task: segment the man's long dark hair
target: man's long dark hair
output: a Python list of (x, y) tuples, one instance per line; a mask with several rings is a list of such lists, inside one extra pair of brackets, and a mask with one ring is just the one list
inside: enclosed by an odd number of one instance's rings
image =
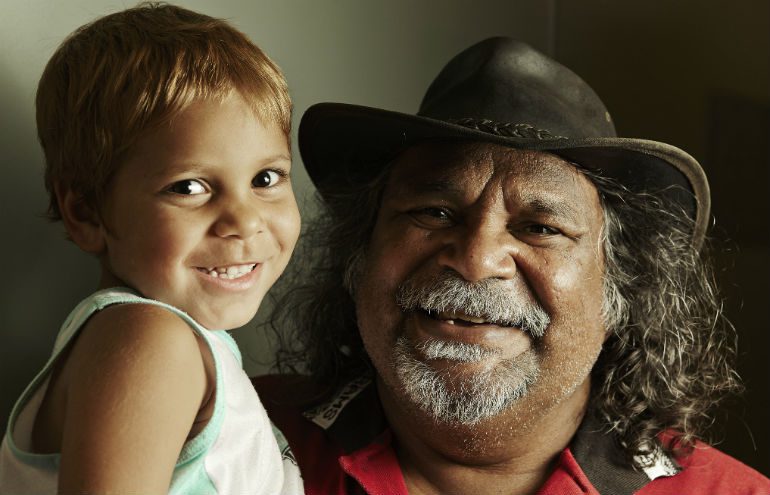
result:
[[(644, 464), (639, 458), (659, 446), (677, 456), (690, 450), (697, 439), (706, 439), (718, 403), (742, 387), (733, 366), (736, 355), (736, 332), (724, 316), (708, 257), (691, 244), (692, 221), (680, 207), (666, 202), (661, 194), (632, 192), (615, 181), (576, 165), (597, 187), (604, 212), (604, 251), (605, 257), (604, 318), (609, 335), (592, 375), (592, 408), (626, 453), (629, 461)], [(281, 349), (278, 362), (281, 370), (309, 373), (319, 386), (320, 399), (330, 394), (346, 381), (372, 369), (356, 325), (354, 303), (349, 292), (352, 267), (363, 254), (373, 230), (387, 175), (385, 171), (366, 184), (342, 184), (319, 201), (320, 215), (306, 233), (298, 257), (315, 261), (306, 282), (288, 292), (273, 319), (273, 326), (284, 329)], [(667, 442), (661, 445), (659, 434), (665, 431), (671, 433)]]

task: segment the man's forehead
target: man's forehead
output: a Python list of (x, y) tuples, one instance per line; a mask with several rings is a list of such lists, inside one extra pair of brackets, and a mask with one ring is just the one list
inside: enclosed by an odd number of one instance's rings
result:
[(521, 150), (490, 143), (466, 142), (428, 142), (408, 148), (393, 163), (391, 171), (391, 179), (397, 178), (399, 183), (410, 188), (418, 188), (422, 190), (448, 191), (466, 189), (467, 181), (483, 183), (497, 173), (506, 176), (519, 176), (524, 175), (535, 178), (545, 184), (550, 183), (557, 184), (566, 180), (571, 181), (580, 174), (574, 165), (551, 153), (529, 150)]

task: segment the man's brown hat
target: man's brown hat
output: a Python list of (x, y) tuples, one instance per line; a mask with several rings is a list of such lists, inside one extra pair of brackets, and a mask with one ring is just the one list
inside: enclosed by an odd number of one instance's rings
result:
[(426, 140), (468, 140), (495, 143), (519, 149), (546, 151), (615, 179), (632, 191), (661, 193), (694, 219), (693, 246), (700, 247), (706, 231), (710, 206), (708, 181), (698, 162), (686, 152), (667, 144), (648, 140), (618, 137), (609, 114), (596, 93), (576, 74), (522, 42), (506, 38), (491, 38), (470, 47), (452, 59), (431, 84), (416, 115), (337, 103), (323, 103), (312, 106), (303, 115), (299, 130), (299, 146), (306, 169), (321, 195), (341, 182), (355, 183), (373, 175), (404, 149)]

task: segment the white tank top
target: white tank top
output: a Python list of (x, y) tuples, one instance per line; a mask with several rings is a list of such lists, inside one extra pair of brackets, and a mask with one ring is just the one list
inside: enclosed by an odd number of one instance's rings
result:
[(215, 364), (216, 384), (214, 413), (203, 431), (185, 443), (175, 466), (169, 492), (182, 495), (209, 494), (303, 494), (302, 481), (295, 461), (282, 434), (272, 425), (242, 366), (241, 355), (234, 340), (226, 331), (209, 331), (179, 309), (155, 300), (144, 298), (125, 288), (113, 288), (94, 293), (79, 304), (66, 319), (58, 334), (52, 355), (43, 369), (26, 389), (13, 408), (0, 451), (0, 494), (57, 494), (59, 454), (36, 454), (31, 452), (32, 426), (48, 385), (51, 369), (60, 353), (76, 335), (90, 316), (108, 306), (116, 304), (149, 304), (165, 308), (182, 318), (208, 344)]

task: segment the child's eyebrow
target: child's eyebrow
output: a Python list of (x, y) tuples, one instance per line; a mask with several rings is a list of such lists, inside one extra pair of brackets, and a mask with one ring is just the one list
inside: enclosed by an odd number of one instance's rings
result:
[[(193, 174), (206, 172), (209, 168), (206, 162), (180, 160), (180, 161), (173, 162), (166, 167), (155, 169), (147, 175), (150, 178), (155, 178), (182, 173), (191, 173)], [(282, 152), (278, 154), (269, 156), (261, 159), (256, 163), (257, 167), (261, 167), (281, 161), (291, 162), (291, 156)]]
[(151, 171), (147, 176), (152, 179), (157, 178), (163, 178), (170, 175), (175, 175), (183, 173), (189, 173), (196, 174), (204, 171), (206, 168), (204, 164), (199, 162), (195, 162), (177, 161), (179, 162), (174, 162), (164, 167), (156, 168)]
[(288, 154), (284, 153), (281, 153), (274, 155), (261, 160), (261, 163), (265, 164), (268, 163), (272, 163), (278, 161), (291, 161), (291, 156)]

